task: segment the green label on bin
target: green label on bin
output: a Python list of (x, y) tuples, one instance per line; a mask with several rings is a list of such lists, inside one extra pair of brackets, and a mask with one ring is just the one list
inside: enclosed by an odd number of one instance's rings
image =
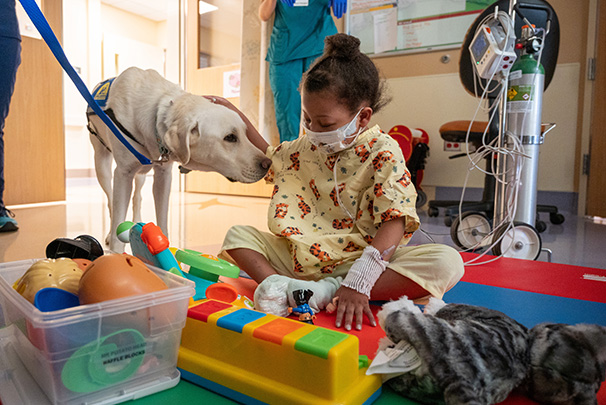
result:
[(83, 393), (92, 392), (128, 379), (138, 370), (143, 361), (146, 349), (145, 339), (139, 331), (132, 329), (124, 329), (106, 336), (82, 346), (69, 358), (64, 367), (61, 374), (62, 381), (65, 387), (72, 391)]

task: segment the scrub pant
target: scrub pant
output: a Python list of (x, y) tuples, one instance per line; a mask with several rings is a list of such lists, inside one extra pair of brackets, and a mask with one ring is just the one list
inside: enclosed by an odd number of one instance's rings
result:
[(269, 69), (269, 78), (274, 98), (274, 105), (277, 125), (280, 136), (280, 142), (290, 141), (298, 138), (300, 129), (301, 113), (301, 96), (299, 92), (299, 86), (301, 81), (302, 75), (309, 67), (320, 55), (294, 60), (282, 63), (276, 64), (270, 62)]
[[(445, 293), (453, 287), (462, 277), (464, 273), (464, 265), (460, 253), (448, 246), (440, 244), (425, 244), (412, 246), (398, 246), (390, 260), (388, 268), (411, 280), (426, 290), (434, 297), (441, 299)], [(244, 225), (239, 225), (230, 228), (226, 235), (219, 257), (234, 263), (233, 258), (225, 251), (240, 248), (246, 248), (260, 253), (266, 258), (277, 273), (288, 277), (297, 278), (293, 268), (288, 239), (260, 231), (253, 227)], [(337, 266), (330, 275), (322, 274), (319, 269), (313, 281), (326, 277), (345, 277), (354, 261), (350, 261)], [(424, 297), (414, 301), (424, 305), (429, 297)]]
[(4, 214), (4, 208), (3, 195), (5, 182), (4, 179), (4, 132), (5, 120), (8, 115), (10, 102), (14, 89), (16, 78), (17, 69), (21, 61), (20, 55), (21, 51), (21, 42), (18, 38), (0, 36), (0, 73), (0, 215)]

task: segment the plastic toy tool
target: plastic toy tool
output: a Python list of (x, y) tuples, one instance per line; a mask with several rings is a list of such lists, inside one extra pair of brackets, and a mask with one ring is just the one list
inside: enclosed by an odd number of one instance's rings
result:
[[(121, 241), (130, 243), (133, 255), (147, 263), (182, 276), (194, 282), (196, 291), (193, 300), (206, 299), (206, 291), (208, 287), (218, 282), (220, 276), (235, 278), (239, 277), (240, 269), (236, 266), (224, 260), (211, 255), (187, 249), (177, 250), (175, 256), (170, 249), (168, 238), (164, 235), (159, 227), (153, 223), (140, 223), (134, 224), (128, 221), (121, 224), (116, 231)], [(190, 266), (188, 273), (181, 271), (180, 262)], [(222, 289), (218, 288), (213, 291), (222, 296), (229, 287)], [(229, 297), (233, 296), (233, 291), (227, 291)]]
[(181, 269), (173, 254), (169, 249), (169, 242), (167, 237), (162, 232), (158, 226), (150, 222), (144, 225), (143, 226), (141, 232), (141, 238), (148, 248), (150, 252), (158, 262), (160, 267), (167, 270), (176, 269)]
[(178, 263), (169, 248), (169, 241), (158, 226), (151, 222), (147, 223), (134, 223), (127, 221), (118, 226), (117, 233), (120, 240), (126, 243), (130, 243), (133, 255), (144, 262), (174, 273), (178, 275), (184, 276)]
[(219, 276), (223, 276), (231, 278), (238, 278), (241, 270), (236, 266), (224, 260), (211, 255), (201, 253), (193, 250), (186, 249), (176, 251), (176, 259), (180, 262), (190, 266), (188, 273), (184, 273), (185, 277), (196, 283), (196, 293), (193, 298), (195, 301), (206, 298), (206, 289), (219, 281)]

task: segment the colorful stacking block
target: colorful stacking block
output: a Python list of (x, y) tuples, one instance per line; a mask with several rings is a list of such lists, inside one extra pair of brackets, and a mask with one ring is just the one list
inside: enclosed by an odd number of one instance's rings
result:
[(365, 375), (366, 367), (360, 367), (359, 342), (357, 337), (337, 331), (212, 300), (205, 300), (190, 306), (179, 352), (178, 367), (182, 373), (182, 378), (244, 403), (295, 404), (363, 404), (372, 402), (381, 394), (381, 377)]

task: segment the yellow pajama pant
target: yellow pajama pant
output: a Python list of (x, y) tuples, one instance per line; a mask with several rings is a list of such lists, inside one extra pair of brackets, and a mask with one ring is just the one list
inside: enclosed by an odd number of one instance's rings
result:
[[(415, 282), (433, 296), (441, 299), (444, 293), (454, 286), (462, 278), (464, 271), (464, 265), (459, 252), (449, 246), (438, 244), (424, 244), (413, 246), (398, 246), (389, 262), (388, 268)], [(238, 225), (229, 229), (218, 257), (234, 262), (226, 251), (239, 248), (251, 249), (261, 254), (266, 258), (277, 273), (294, 278), (299, 278), (293, 269), (288, 240), (266, 232), (262, 232), (251, 226)], [(345, 277), (354, 260), (338, 265), (331, 274), (321, 274), (318, 268), (317, 276), (309, 279), (317, 280), (326, 277)]]

